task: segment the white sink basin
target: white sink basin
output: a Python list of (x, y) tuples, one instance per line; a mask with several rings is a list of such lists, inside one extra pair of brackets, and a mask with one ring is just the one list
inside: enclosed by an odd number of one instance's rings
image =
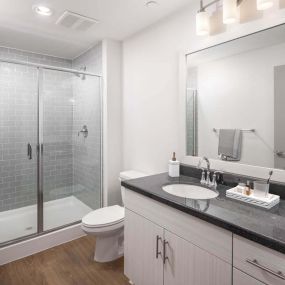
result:
[(206, 199), (211, 199), (216, 198), (219, 194), (219, 193), (213, 190), (206, 188), (194, 185), (184, 184), (170, 184), (172, 185), (167, 185), (162, 187), (162, 189), (166, 192), (175, 196), (191, 199), (199, 200)]

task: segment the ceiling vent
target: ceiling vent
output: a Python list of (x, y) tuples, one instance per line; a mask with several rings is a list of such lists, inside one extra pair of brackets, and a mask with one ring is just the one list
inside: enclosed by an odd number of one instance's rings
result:
[(58, 19), (56, 22), (56, 24), (62, 26), (66, 28), (72, 29), (80, 31), (85, 31), (92, 27), (95, 24), (99, 23), (99, 21), (95, 19), (84, 16), (70, 11), (65, 11)]

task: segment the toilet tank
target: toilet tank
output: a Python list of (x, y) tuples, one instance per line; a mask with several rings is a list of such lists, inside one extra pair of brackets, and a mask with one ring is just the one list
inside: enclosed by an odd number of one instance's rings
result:
[[(147, 174), (134, 170), (130, 170), (126, 171), (120, 172), (120, 175), (119, 180), (122, 181), (126, 180), (139, 178), (142, 177), (147, 176)], [(125, 187), (121, 186), (121, 193), (123, 205), (125, 204)]]

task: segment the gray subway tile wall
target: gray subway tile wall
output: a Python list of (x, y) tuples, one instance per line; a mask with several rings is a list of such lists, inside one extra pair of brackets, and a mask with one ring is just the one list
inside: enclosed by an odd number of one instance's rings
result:
[[(73, 79), (74, 100), (73, 125), (74, 131), (73, 142), (74, 152), (73, 160), (74, 182), (74, 195), (90, 207), (95, 209), (100, 207), (101, 185), (101, 132), (101, 110), (100, 81), (97, 77), (86, 76), (85, 79), (77, 78)], [(73, 65), (73, 69), (79, 69), (85, 66), (89, 72), (102, 75), (102, 45), (99, 44), (94, 47), (74, 60)], [(78, 136), (78, 132), (84, 124), (88, 126), (88, 137), (84, 138), (82, 135)]]
[(36, 160), (27, 160), (27, 143), (29, 142), (33, 145), (35, 145), (37, 137), (37, 84), (35, 84), (37, 77), (37, 69), (18, 65), (0, 63), (0, 134), (0, 146), (1, 152), (0, 159), (0, 211), (3, 211), (28, 205), (36, 202)]
[(73, 191), (73, 161), (72, 138), (73, 114), (73, 98), (72, 81), (75, 76), (74, 74), (53, 70), (43, 70), (42, 77), (42, 85), (40, 89), (42, 94), (43, 102), (43, 131), (44, 153), (43, 161), (44, 181), (43, 189), (44, 197), (44, 201), (48, 201), (63, 198), (72, 195)]
[[(100, 193), (101, 178), (100, 147), (101, 136), (100, 107), (100, 88), (98, 79), (93, 82), (88, 78), (87, 84), (74, 74), (57, 71), (44, 70), (38, 75), (42, 77), (42, 91), (44, 106), (44, 118), (43, 122), (44, 138), (44, 201), (49, 201), (73, 195), (95, 208), (100, 206), (100, 196), (95, 193)], [(37, 139), (37, 80), (38, 72), (37, 68), (5, 63), (0, 63), (0, 212), (36, 204), (37, 200), (37, 168), (35, 147)], [(71, 60), (42, 55), (6, 48), (0, 48), (0, 58), (52, 65), (60, 67), (71, 68), (73, 64)], [(74, 68), (82, 62), (91, 69), (90, 65), (101, 73), (101, 46), (99, 45), (75, 60)], [(77, 133), (79, 126), (86, 121), (81, 112), (86, 114), (89, 120), (86, 124), (90, 125), (90, 137), (85, 141), (78, 140)], [(28, 141), (33, 146), (33, 160), (27, 160), (27, 145)], [(95, 110), (89, 110), (92, 105)], [(87, 100), (91, 100), (88, 104)]]

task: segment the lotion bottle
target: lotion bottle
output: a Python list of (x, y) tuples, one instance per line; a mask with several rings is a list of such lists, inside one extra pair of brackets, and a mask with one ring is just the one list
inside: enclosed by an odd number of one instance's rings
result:
[(175, 152), (173, 152), (173, 156), (171, 160), (169, 160), (169, 176), (172, 177), (179, 177), (180, 173), (180, 165), (179, 161), (177, 161)]

